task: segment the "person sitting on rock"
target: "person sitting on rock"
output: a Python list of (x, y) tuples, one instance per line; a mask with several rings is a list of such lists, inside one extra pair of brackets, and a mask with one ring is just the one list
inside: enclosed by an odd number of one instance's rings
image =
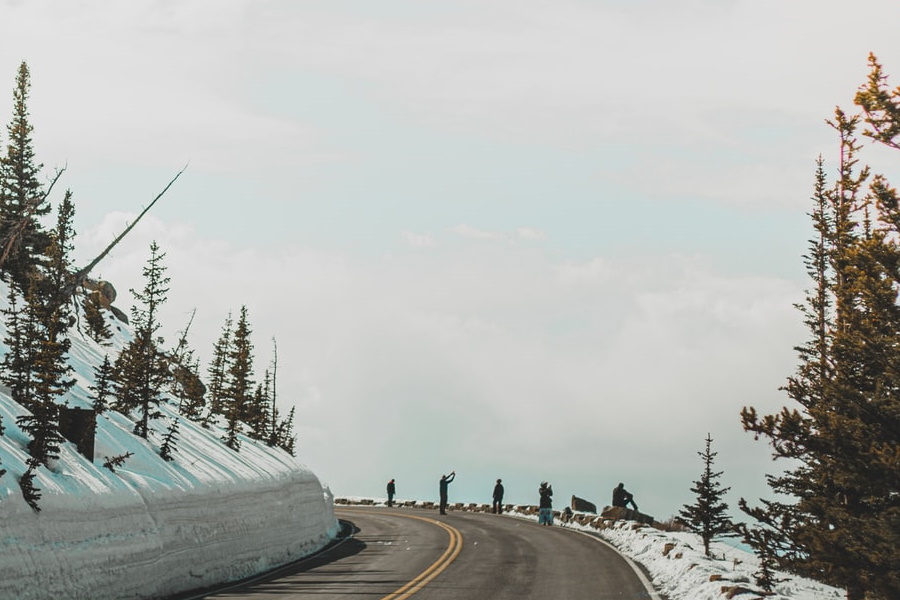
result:
[(633, 506), (634, 510), (638, 512), (638, 507), (634, 501), (633, 495), (626, 490), (623, 483), (619, 483), (617, 487), (614, 489), (613, 494), (612, 503), (614, 507), (618, 507), (627, 508), (629, 503)]

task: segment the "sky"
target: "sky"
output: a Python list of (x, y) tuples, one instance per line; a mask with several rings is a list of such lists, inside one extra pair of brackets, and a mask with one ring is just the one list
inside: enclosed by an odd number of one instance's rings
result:
[[(10, 118), (16, 70), (24, 59), (32, 72), (30, 108), (35, 149), (45, 177), (65, 168), (53, 201), (68, 187), (76, 201), (76, 263), (87, 264), (186, 166), (184, 173), (139, 226), (93, 271), (118, 289), (117, 306), (128, 312), (153, 240), (158, 241), (171, 281), (162, 334), (172, 347), (195, 311), (188, 338), (205, 366), (227, 316), (246, 305), (253, 328), (257, 376), (277, 358), (278, 405), (297, 408), (298, 457), (339, 495), (379, 495), (394, 477), (399, 497), (435, 497), (440, 474), (457, 471), (450, 500), (488, 502), (495, 478), (503, 478), (510, 503), (536, 502), (538, 483), (551, 481), (561, 504), (574, 494), (603, 506), (617, 482), (624, 482), (644, 512), (665, 520), (693, 498), (689, 489), (702, 471), (699, 453), (709, 433), (730, 504), (769, 496), (763, 476), (779, 469), (765, 444), (742, 431), (738, 414), (744, 405), (769, 413), (790, 402), (780, 388), (798, 364), (793, 348), (806, 338), (796, 304), (808, 285), (801, 260), (812, 232), (808, 219), (816, 156), (823, 155), (829, 175), (836, 171), (836, 136), (825, 123), (838, 105), (849, 111), (873, 51), (889, 73), (900, 73), (899, 4), (862, 0), (851, 7), (837, 1), (398, 1), (0, 1), (0, 121)], [(891, 176), (897, 157), (869, 147), (861, 158)]]

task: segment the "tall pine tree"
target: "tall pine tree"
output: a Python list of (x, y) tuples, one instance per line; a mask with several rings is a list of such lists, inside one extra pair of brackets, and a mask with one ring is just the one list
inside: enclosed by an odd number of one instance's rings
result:
[(10, 275), (23, 289), (27, 289), (34, 265), (40, 261), (49, 243), (49, 237), (39, 220), (52, 210), (38, 176), (43, 165), (36, 164), (32, 137), (33, 127), (29, 120), (28, 101), (31, 84), (30, 72), (26, 63), (22, 62), (18, 71), (13, 97), (14, 106), (12, 119), (7, 128), (8, 142), (5, 154), (0, 157), (0, 271)]
[(241, 428), (241, 422), (255, 420), (253, 396), (254, 385), (253, 376), (253, 347), (251, 339), (251, 330), (246, 306), (242, 306), (238, 320), (231, 338), (231, 344), (228, 353), (228, 368), (223, 392), (225, 416), (227, 421), (224, 441), (231, 449), (238, 450), (241, 445), (237, 436)]
[(28, 305), (27, 313), (31, 315), (37, 327), (36, 349), (33, 353), (34, 391), (30, 414), (17, 417), (21, 429), (33, 437), (28, 448), (35, 461), (46, 465), (50, 459), (58, 456), (59, 445), (64, 440), (58, 431), (59, 419), (57, 401), (76, 382), (69, 377), (72, 371), (67, 358), (71, 344), (68, 333), (73, 322), (69, 300), (63, 293), (71, 279), (70, 254), (72, 249), (74, 206), (71, 200), (71, 193), (67, 193), (59, 208), (56, 228), (51, 233), (47, 252), (47, 260), (32, 273), (29, 291), (25, 298)]
[(213, 356), (207, 369), (207, 373), (209, 377), (207, 389), (207, 398), (208, 408), (206, 421), (226, 413), (223, 405), (224, 399), (224, 391), (226, 387), (226, 377), (230, 367), (229, 359), (233, 322), (231, 313), (229, 313), (223, 326), (221, 334), (213, 348)]
[[(900, 396), (900, 309), (897, 304), (900, 287), (900, 201), (883, 176), (872, 177), (868, 168), (859, 166), (858, 116), (849, 116), (838, 109), (831, 124), (840, 138), (839, 172), (833, 187), (828, 187), (820, 162), (817, 170), (812, 217), (816, 235), (804, 260), (813, 283), (801, 308), (810, 336), (798, 350), (800, 366), (784, 388), (800, 409), (784, 408), (779, 414), (760, 416), (750, 407), (741, 412), (745, 429), (769, 440), (775, 458), (788, 458), (792, 466), (782, 474), (768, 477), (771, 489), (792, 501), (762, 501), (762, 507), (751, 507), (743, 499), (740, 506), (756, 520), (757, 526), (745, 528), (745, 538), (762, 556), (777, 562), (782, 567), (846, 589), (849, 600), (884, 600), (900, 597), (900, 456)], [(894, 147), (900, 127), (900, 90), (889, 91), (877, 62), (870, 56), (871, 76), (856, 98), (865, 111), (869, 137)]]
[(138, 303), (132, 307), (132, 322), (134, 329), (134, 337), (122, 351), (116, 361), (114, 390), (117, 398), (116, 409), (125, 413), (137, 410), (138, 416), (134, 430), (135, 434), (147, 439), (149, 429), (149, 422), (162, 416), (158, 408), (162, 398), (161, 394), (169, 378), (167, 363), (159, 347), (163, 340), (157, 336), (160, 327), (159, 312), (167, 297), (169, 278), (165, 276), (165, 267), (162, 261), (165, 257), (154, 240), (150, 247), (151, 255), (143, 270), (145, 282), (142, 292), (130, 290)]

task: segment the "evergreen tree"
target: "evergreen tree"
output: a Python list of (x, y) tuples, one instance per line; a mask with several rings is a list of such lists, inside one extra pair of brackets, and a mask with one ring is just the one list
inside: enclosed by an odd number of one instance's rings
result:
[(33, 268), (45, 251), (50, 239), (40, 223), (40, 218), (48, 214), (51, 209), (38, 177), (42, 165), (36, 164), (32, 138), (33, 127), (30, 122), (27, 104), (31, 85), (30, 72), (26, 63), (22, 62), (19, 68), (13, 97), (14, 103), (13, 117), (8, 127), (8, 144), (5, 156), (0, 156), (0, 270), (10, 275), (23, 289), (27, 288)]
[(115, 469), (123, 465), (126, 460), (134, 454), (131, 452), (126, 452), (125, 454), (112, 457), (104, 457), (105, 461), (102, 466), (106, 468), (115, 473)]
[(26, 319), (35, 326), (33, 331), (36, 335), (25, 343), (34, 348), (31, 352), (32, 360), (27, 366), (33, 372), (33, 396), (29, 402), (31, 414), (19, 416), (17, 422), (23, 431), (33, 437), (28, 447), (31, 455), (39, 464), (48, 464), (49, 460), (57, 457), (60, 445), (64, 440), (58, 430), (59, 419), (57, 401), (75, 382), (70, 376), (72, 370), (68, 363), (67, 356), (71, 343), (67, 334), (73, 322), (69, 300), (61, 290), (66, 289), (71, 280), (70, 255), (74, 233), (72, 226), (74, 207), (71, 200), (71, 193), (67, 193), (60, 207), (56, 227), (51, 233), (46, 251), (46, 261), (36, 267), (31, 276), (30, 286), (25, 298), (27, 304)]
[(177, 418), (173, 420), (164, 437), (160, 449), (160, 455), (166, 462), (174, 460), (173, 454), (176, 450), (177, 435), (179, 422)]
[(110, 407), (107, 398), (112, 394), (113, 376), (113, 370), (108, 355), (104, 355), (104, 359), (100, 365), (94, 368), (95, 382), (89, 389), (94, 393), (93, 398), (92, 407), (97, 415), (103, 414)]
[(287, 417), (283, 420), (279, 422), (276, 437), (277, 442), (276, 445), (286, 451), (292, 456), (295, 456), (296, 436), (293, 432), (295, 413), (295, 407), (291, 407)]
[(213, 349), (213, 356), (207, 371), (209, 378), (209, 383), (207, 387), (208, 397), (208, 407), (207, 420), (217, 415), (224, 415), (223, 398), (226, 385), (226, 376), (230, 368), (229, 359), (233, 322), (231, 313), (229, 313), (223, 326), (222, 332)]
[(134, 433), (146, 439), (149, 431), (149, 421), (161, 417), (158, 407), (162, 399), (161, 392), (170, 377), (166, 362), (158, 346), (163, 340), (156, 335), (161, 326), (158, 320), (161, 305), (165, 302), (168, 289), (169, 278), (165, 276), (165, 267), (162, 262), (164, 255), (154, 240), (150, 247), (151, 255), (143, 271), (145, 285), (141, 292), (130, 290), (139, 304), (132, 307), (132, 321), (134, 328), (134, 337), (122, 351), (116, 361), (115, 372), (115, 394), (117, 398), (116, 408), (124, 413), (137, 409), (139, 416), (135, 424)]
[(711, 451), (712, 437), (708, 434), (705, 442), (705, 450), (697, 453), (703, 461), (704, 468), (699, 480), (695, 481), (691, 491), (696, 494), (696, 502), (691, 505), (685, 505), (679, 513), (681, 520), (695, 533), (701, 536), (704, 546), (705, 556), (710, 557), (710, 542), (717, 537), (734, 535), (734, 526), (727, 514), (728, 505), (721, 499), (731, 488), (723, 488), (718, 481), (723, 472), (714, 472), (712, 467), (717, 453)]
[(112, 333), (103, 311), (103, 307), (99, 299), (99, 293), (95, 291), (86, 296), (82, 305), (87, 326), (87, 335), (96, 342), (102, 346), (108, 346)]
[[(740, 507), (757, 521), (757, 528), (745, 527), (745, 537), (761, 557), (770, 557), (781, 567), (846, 589), (849, 600), (883, 600), (900, 597), (900, 494), (900, 397), (900, 308), (897, 303), (900, 286), (900, 200), (881, 175), (870, 179), (869, 168), (858, 166), (857, 116), (848, 116), (838, 109), (831, 124), (840, 137), (840, 164), (834, 188), (827, 188), (819, 162), (812, 215), (816, 234), (805, 260), (813, 285), (801, 309), (811, 337), (798, 350), (800, 366), (784, 388), (800, 408), (760, 417), (752, 407), (742, 410), (743, 428), (769, 440), (775, 458), (787, 458), (793, 466), (781, 475), (768, 477), (771, 490), (792, 498), (791, 502), (767, 501), (753, 509), (742, 499)], [(871, 57), (872, 74), (856, 100), (866, 110), (869, 137), (891, 146), (900, 130), (900, 90), (888, 91), (879, 66)]]
[(5, 318), (6, 334), (4, 341), (8, 349), (2, 359), (0, 376), (3, 383), (9, 388), (11, 400), (30, 410), (34, 394), (34, 354), (36, 350), (38, 333), (33, 311), (23, 310), (20, 302), (21, 292), (16, 282), (10, 282), (7, 298), (8, 308), (2, 311)]
[(227, 423), (225, 441), (230, 448), (238, 451), (240, 444), (237, 435), (240, 430), (240, 423), (257, 418), (251, 414), (253, 407), (253, 347), (250, 338), (252, 333), (248, 318), (248, 312), (246, 306), (242, 306), (239, 318), (234, 330), (228, 355), (229, 367), (226, 376), (225, 387), (223, 391), (225, 415)]
[(20, 477), (19, 483), (23, 496), (27, 504), (36, 512), (40, 512), (39, 501), (41, 497), (40, 489), (35, 486), (34, 482), (35, 470), (37, 463), (29, 460), (27, 471)]
[(175, 349), (170, 354), (170, 361), (172, 365), (172, 382), (171, 391), (179, 400), (178, 408), (180, 413), (190, 419), (196, 420), (202, 417), (206, 402), (205, 398), (206, 388), (199, 375), (199, 360), (194, 358), (194, 352), (187, 343), (187, 335), (194, 317), (195, 310), (188, 324), (179, 336), (179, 341)]

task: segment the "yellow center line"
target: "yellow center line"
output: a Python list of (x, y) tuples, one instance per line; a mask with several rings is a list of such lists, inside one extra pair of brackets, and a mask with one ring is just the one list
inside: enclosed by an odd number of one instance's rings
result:
[(450, 537), (450, 543), (441, 557), (415, 578), (391, 594), (385, 596), (380, 600), (405, 600), (421, 589), (446, 569), (460, 553), (462, 548), (462, 535), (458, 530), (446, 524), (436, 520), (420, 517), (395, 513), (389, 513), (399, 516), (417, 519), (429, 523), (437, 525), (447, 531)]
[(462, 550), (462, 534), (455, 528), (442, 522), (433, 519), (395, 512), (380, 512), (378, 513), (405, 518), (415, 519), (438, 526), (445, 530), (450, 535), (450, 541), (447, 548), (438, 560), (433, 563), (416, 577), (389, 595), (385, 596), (380, 600), (407, 600), (445, 570), (456, 558)]

